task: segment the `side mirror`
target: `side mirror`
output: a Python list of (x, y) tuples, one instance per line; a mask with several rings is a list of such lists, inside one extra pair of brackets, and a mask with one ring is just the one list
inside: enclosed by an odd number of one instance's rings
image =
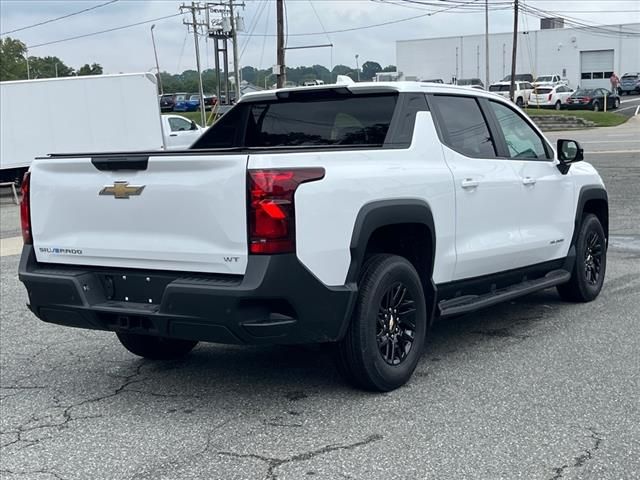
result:
[(557, 144), (557, 153), (559, 162), (558, 168), (563, 175), (568, 172), (571, 164), (577, 162), (584, 160), (584, 152), (579, 143), (574, 140), (558, 139)]
[(190, 130), (197, 130), (198, 128), (195, 122), (196, 121), (191, 121), (191, 125)]

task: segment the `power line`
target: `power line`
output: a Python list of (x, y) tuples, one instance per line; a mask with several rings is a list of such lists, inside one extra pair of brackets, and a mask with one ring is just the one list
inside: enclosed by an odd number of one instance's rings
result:
[(100, 8), (114, 3), (119, 0), (111, 0), (104, 3), (75, 12), (58, 17), (37, 23), (1, 33), (0, 35), (5, 35), (25, 30), (57, 21)]
[(104, 30), (75, 36), (52, 41), (34, 45), (27, 46), (28, 49), (30, 49), (64, 42), (92, 36), (107, 33), (124, 29), (136, 26), (142, 25), (159, 21), (183, 15), (182, 13), (174, 14), (147, 20)]

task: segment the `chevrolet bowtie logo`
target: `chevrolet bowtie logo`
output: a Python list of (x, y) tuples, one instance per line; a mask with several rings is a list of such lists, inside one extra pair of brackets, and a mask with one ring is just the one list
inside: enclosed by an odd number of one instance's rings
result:
[(142, 186), (136, 185), (129, 185), (129, 182), (125, 181), (116, 181), (113, 185), (105, 186), (99, 193), (99, 195), (113, 195), (117, 199), (128, 199), (132, 196), (136, 196), (141, 194), (145, 187), (143, 184)]

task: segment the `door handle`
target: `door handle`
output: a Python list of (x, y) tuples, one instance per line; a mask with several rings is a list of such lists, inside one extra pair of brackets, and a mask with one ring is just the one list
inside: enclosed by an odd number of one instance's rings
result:
[(170, 134), (169, 136), (173, 137), (177, 137), (178, 135), (175, 133)]
[(531, 177), (524, 177), (522, 180), (523, 185), (535, 185), (536, 183), (536, 179)]
[(461, 184), (462, 188), (466, 189), (470, 189), (478, 187), (479, 183), (480, 182), (471, 178), (467, 178), (463, 180), (462, 180)]

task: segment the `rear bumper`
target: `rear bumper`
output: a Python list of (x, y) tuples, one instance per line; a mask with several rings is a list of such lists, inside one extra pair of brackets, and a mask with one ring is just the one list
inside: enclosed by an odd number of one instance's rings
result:
[(244, 276), (214, 275), (191, 275), (186, 273), (66, 266), (37, 263), (32, 245), (23, 247), (18, 276), (28, 290), (30, 310), (43, 321), (72, 327), (127, 332), (229, 344), (289, 344), (337, 341), (343, 336), (350, 317), (356, 293), (355, 285), (339, 287), (327, 287), (311, 274), (294, 255), (251, 256)]

